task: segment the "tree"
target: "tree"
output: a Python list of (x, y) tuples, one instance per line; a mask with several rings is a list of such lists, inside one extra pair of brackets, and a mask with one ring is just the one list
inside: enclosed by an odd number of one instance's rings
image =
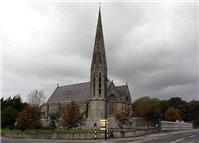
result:
[(125, 107), (123, 107), (121, 108), (113, 114), (115, 118), (118, 123), (118, 126), (121, 128), (125, 127), (123, 126), (129, 123), (130, 117), (130, 112), (129, 108)]
[(169, 99), (168, 102), (168, 106), (171, 107), (172, 107), (179, 110), (183, 105), (186, 105), (186, 101), (184, 101), (179, 97), (173, 97)]
[(183, 109), (182, 107), (180, 111), (181, 115), (181, 116), (184, 121), (191, 122), (193, 123), (195, 127), (199, 126), (199, 101), (190, 101), (192, 102), (188, 102), (184, 107), (183, 105)]
[(134, 102), (132, 107), (133, 107), (134, 116), (145, 118), (147, 120), (158, 120), (160, 118), (159, 101), (159, 100), (155, 98), (153, 99), (152, 99), (149, 97), (143, 97), (139, 99)]
[(190, 121), (194, 121), (199, 120), (199, 101), (192, 101), (188, 103), (188, 108), (187, 109), (188, 113), (187, 111), (188, 117), (188, 119), (186, 120)]
[(65, 127), (71, 128), (75, 128), (79, 126), (83, 125), (84, 119), (84, 113), (81, 113), (79, 107), (76, 103), (72, 101), (72, 102), (62, 109), (61, 114), (62, 125)]
[(7, 99), (1, 98), (1, 126), (3, 127), (7, 127), (11, 128), (14, 127), (14, 124), (16, 121), (17, 114), (27, 105), (26, 103), (22, 102), (22, 100), (20, 96), (20, 94), (15, 95), (12, 99), (12, 97), (8, 97)]
[(28, 128), (36, 128), (40, 127), (40, 109), (37, 107), (32, 107), (28, 105), (18, 114), (17, 121), (17, 125), (19, 129), (24, 130)]
[(29, 95), (28, 102), (31, 106), (38, 106), (38, 107), (43, 103), (45, 102), (45, 95), (43, 90), (42, 89), (40, 90), (36, 89), (32, 91), (31, 91)]
[(7, 107), (12, 107), (13, 108), (18, 112), (20, 112), (27, 104), (23, 102), (22, 101), (21, 96), (20, 98), (20, 94), (18, 94), (13, 97), (14, 98), (8, 97), (5, 101), (4, 98), (1, 98), (1, 110), (2, 110)]
[(173, 121), (180, 120), (181, 119), (180, 115), (179, 110), (172, 107), (168, 109), (165, 114), (165, 119), (168, 121)]
[(159, 104), (160, 116), (161, 120), (165, 120), (165, 114), (167, 110), (169, 107), (168, 100), (161, 100)]
[(7, 127), (12, 128), (14, 127), (14, 123), (16, 122), (17, 111), (12, 107), (8, 106), (4, 108), (1, 113), (1, 127), (3, 128)]

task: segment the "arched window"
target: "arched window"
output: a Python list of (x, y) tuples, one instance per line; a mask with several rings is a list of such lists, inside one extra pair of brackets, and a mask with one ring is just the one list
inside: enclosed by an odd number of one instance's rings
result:
[(101, 73), (99, 73), (99, 96), (101, 96)]
[(99, 60), (101, 65), (101, 55), (99, 55)]
[(111, 115), (115, 112), (117, 111), (117, 105), (116, 100), (117, 102), (117, 97), (114, 95), (110, 95), (109, 97), (108, 95), (109, 109), (109, 114)]

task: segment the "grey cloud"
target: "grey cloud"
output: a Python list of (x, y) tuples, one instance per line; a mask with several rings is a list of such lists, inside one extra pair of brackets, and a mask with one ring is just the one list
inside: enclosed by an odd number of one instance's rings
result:
[[(114, 80), (117, 85), (124, 84), (127, 80), (133, 99), (145, 96), (158, 97), (164, 99), (174, 96), (178, 96), (188, 100), (198, 99), (198, 44), (198, 22), (197, 7), (196, 3), (150, 3), (102, 3), (102, 18), (103, 24), (108, 67), (109, 78)], [(6, 38), (6, 48), (3, 49), (3, 96), (9, 96), (20, 92), (26, 98), (29, 91), (35, 88), (43, 88), (49, 97), (58, 82), (62, 85), (85, 81), (89, 81), (91, 59), (92, 55), (97, 21), (98, 9), (97, 3), (29, 3), (21, 12), (26, 12), (30, 15), (25, 15), (31, 22), (23, 21), (23, 13), (18, 14), (20, 20), (16, 23), (9, 23), (5, 30), (8, 30)], [(18, 27), (18, 23), (26, 28)], [(16, 31), (8, 31), (11, 27)], [(12, 81), (18, 81), (17, 85)], [(15, 36), (19, 32), (19, 36)]]

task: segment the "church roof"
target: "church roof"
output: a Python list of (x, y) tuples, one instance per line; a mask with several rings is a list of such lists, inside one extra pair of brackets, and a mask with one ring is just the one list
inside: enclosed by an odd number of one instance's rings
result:
[(117, 89), (121, 94), (121, 95), (125, 95), (124, 96), (129, 98), (130, 100), (131, 101), (132, 101), (129, 91), (129, 89), (127, 85), (121, 85), (123, 86), (118, 86), (116, 87)]
[(117, 90), (122, 94), (124, 95), (124, 93), (125, 95), (128, 90), (128, 86), (126, 85), (122, 85), (120, 86), (116, 86)]
[(57, 87), (47, 102), (48, 103), (64, 102), (69, 101), (87, 101), (90, 97), (90, 82), (83, 82), (85, 83), (80, 83), (76, 84), (63, 86)]
[[(76, 84), (61, 86), (57, 87), (53, 93), (48, 100), (47, 103), (51, 103), (66, 102), (74, 101), (79, 102), (85, 102), (89, 100), (90, 98), (90, 82), (85, 82)], [(124, 85), (120, 86), (116, 86), (117, 90), (120, 92), (120, 96), (124, 96), (122, 95), (128, 96), (128, 87), (127, 85)], [(108, 88), (112, 82), (108, 82), (107, 85)]]

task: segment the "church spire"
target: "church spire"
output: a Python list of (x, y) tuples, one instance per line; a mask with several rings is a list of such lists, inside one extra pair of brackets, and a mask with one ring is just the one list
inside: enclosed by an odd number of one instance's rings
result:
[(106, 58), (104, 41), (102, 24), (101, 13), (101, 9), (99, 6), (99, 11), (97, 24), (95, 40), (94, 45), (93, 55), (91, 67), (91, 75), (90, 79), (91, 83), (91, 98), (94, 99), (106, 99), (106, 91), (107, 73), (107, 65)]
[(94, 47), (92, 62), (91, 68), (93, 68), (94, 65), (99, 65), (99, 63), (102, 67), (103, 65), (104, 70), (107, 70), (106, 56), (105, 51), (104, 39), (103, 34), (102, 22), (101, 15), (101, 7), (99, 3), (99, 11), (97, 24), (96, 33)]
[(106, 58), (104, 41), (102, 24), (101, 13), (101, 9), (99, 6), (99, 11), (97, 24), (95, 40), (94, 45), (93, 55), (91, 67), (90, 84), (90, 100), (89, 105), (90, 109), (88, 115), (89, 118), (95, 119), (99, 119), (106, 118), (107, 113), (106, 113), (107, 87), (107, 67)]

